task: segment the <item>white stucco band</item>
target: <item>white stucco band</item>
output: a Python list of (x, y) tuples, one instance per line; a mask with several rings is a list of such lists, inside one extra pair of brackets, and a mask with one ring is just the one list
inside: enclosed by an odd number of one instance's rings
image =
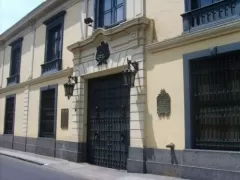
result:
[[(73, 138), (77, 138), (81, 141), (86, 142), (87, 120), (87, 79), (118, 73), (123, 71), (127, 64), (127, 59), (138, 62), (139, 64), (139, 70), (136, 76), (135, 83), (135, 87), (131, 88), (130, 97), (130, 147), (143, 147), (145, 111), (146, 111), (146, 101), (145, 68), (144, 52), (145, 46), (145, 30), (149, 21), (145, 17), (139, 18), (128, 21), (118, 26), (108, 30), (98, 29), (94, 32), (92, 36), (83, 41), (73, 44), (67, 48), (74, 54), (74, 70), (75, 74), (78, 78), (78, 83), (74, 91), (74, 98), (72, 98), (73, 105), (72, 134)], [(106, 64), (97, 67), (96, 54), (96, 48), (102, 41), (109, 43), (110, 52), (110, 56)]]

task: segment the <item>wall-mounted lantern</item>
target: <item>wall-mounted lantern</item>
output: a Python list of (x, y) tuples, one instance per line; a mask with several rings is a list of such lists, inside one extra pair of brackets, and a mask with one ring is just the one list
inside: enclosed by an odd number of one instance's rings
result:
[(89, 26), (92, 27), (93, 27), (92, 23), (94, 22), (91, 17), (88, 17), (84, 19), (84, 23)]
[[(69, 100), (71, 96), (73, 96), (74, 87), (77, 82), (77, 77), (75, 76), (68, 76), (68, 82), (64, 84), (65, 96), (68, 97)], [(72, 82), (73, 81), (75, 82)]]
[[(128, 63), (127, 69), (126, 69), (123, 71), (124, 85), (131, 87), (134, 87), (135, 78), (137, 71), (138, 73), (139, 68), (138, 63), (134, 61), (135, 62), (131, 62), (131, 61), (127, 59), (127, 63)], [(132, 71), (131, 67), (132, 65), (133, 69)]]

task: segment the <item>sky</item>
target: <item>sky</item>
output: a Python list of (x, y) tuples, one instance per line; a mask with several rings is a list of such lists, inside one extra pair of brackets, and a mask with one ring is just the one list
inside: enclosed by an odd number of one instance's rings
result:
[(13, 25), (23, 17), (40, 4), (46, 0), (0, 0), (0, 34), (2, 33)]

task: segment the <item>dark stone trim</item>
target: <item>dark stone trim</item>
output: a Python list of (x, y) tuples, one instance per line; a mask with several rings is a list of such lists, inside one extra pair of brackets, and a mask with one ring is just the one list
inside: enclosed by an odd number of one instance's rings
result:
[(237, 43), (225, 44), (227, 45), (218, 46), (198, 51), (190, 53), (184, 54), (183, 57), (183, 68), (184, 88), (184, 97), (185, 117), (185, 148), (189, 149), (193, 148), (193, 139), (191, 139), (193, 136), (191, 125), (191, 86), (190, 82), (191, 82), (189, 63), (193, 60), (199, 60), (200, 58), (209, 57), (219, 54), (235, 51), (240, 50), (240, 42), (235, 42)]
[(7, 134), (2, 134), (4, 135), (0, 135), (0, 147), (12, 149), (13, 147), (13, 135)]
[(133, 147), (129, 147), (129, 153), (127, 163), (127, 171), (137, 173), (144, 173), (146, 171), (145, 166), (145, 154), (144, 149), (140, 148)]
[(21, 45), (22, 41), (23, 41), (23, 37), (21, 37), (16, 40), (10, 43), (9, 46), (12, 46)]
[(65, 12), (64, 10), (56, 14), (42, 23), (45, 25), (48, 25), (53, 23), (57, 20), (63, 18), (64, 18), (64, 17), (66, 13), (66, 10)]
[(26, 138), (25, 137), (15, 136), (13, 138), (13, 148), (14, 150), (25, 151), (26, 150), (25, 141), (26, 143)]
[[(141, 148), (130, 148), (129, 155), (132, 159), (128, 159), (128, 171), (141, 173), (142, 167), (146, 166), (145, 172), (155, 174), (168, 176), (172, 176), (190, 179), (207, 180), (221, 180), (232, 179), (236, 180), (240, 178), (240, 165), (238, 165), (240, 160), (240, 152), (220, 151), (196, 150), (191, 150), (187, 149), (183, 150), (174, 150), (172, 151), (167, 149)], [(145, 158), (143, 160), (141, 154), (143, 154)]]
[(81, 143), (64, 141), (47, 138), (32, 138), (28, 137), (28, 138), (18, 136), (8, 135), (2, 134), (4, 135), (0, 135), (0, 147), (17, 150), (21, 151), (25, 152), (24, 151), (32, 153), (37, 154), (64, 159), (74, 162), (86, 162), (86, 143)]

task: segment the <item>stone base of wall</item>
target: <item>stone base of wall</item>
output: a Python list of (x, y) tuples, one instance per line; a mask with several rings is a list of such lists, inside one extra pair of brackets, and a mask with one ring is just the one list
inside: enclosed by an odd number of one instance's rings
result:
[(217, 151), (199, 150), (177, 150), (173, 151), (164, 149), (158, 149), (144, 148), (146, 149), (138, 148), (130, 148), (129, 152), (128, 167), (128, 172), (136, 172), (140, 173), (144, 172), (154, 174), (169, 176), (179, 177), (188, 179), (205, 180), (224, 180), (228, 179), (235, 180), (240, 180), (240, 164), (239, 166), (240, 158), (240, 152)]
[(0, 135), (0, 147), (11, 149), (33, 153), (46, 156), (55, 157), (68, 160), (74, 162), (82, 162), (86, 161), (86, 143), (82, 143), (63, 141), (53, 139), (49, 138), (28, 138), (10, 135)]

